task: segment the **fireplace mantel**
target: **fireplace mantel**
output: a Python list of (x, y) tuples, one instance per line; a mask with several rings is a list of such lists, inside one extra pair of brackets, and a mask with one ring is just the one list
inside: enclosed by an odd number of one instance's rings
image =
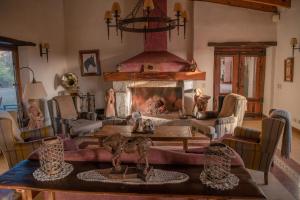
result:
[(205, 80), (206, 76), (206, 72), (201, 72), (198, 71), (194, 72), (105, 72), (104, 75), (104, 80), (107, 81), (124, 81), (131, 80), (142, 81), (146, 80), (153, 81), (170, 81), (191, 80)]

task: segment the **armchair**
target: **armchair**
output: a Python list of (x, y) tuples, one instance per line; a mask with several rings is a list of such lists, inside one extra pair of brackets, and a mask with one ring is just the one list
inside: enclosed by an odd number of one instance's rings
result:
[(265, 118), (262, 123), (262, 132), (247, 128), (240, 127), (236, 127), (233, 137), (223, 138), (222, 143), (226, 144), (232, 148), (240, 155), (244, 162), (246, 168), (252, 169), (264, 172), (264, 178), (265, 184), (268, 184), (268, 175), (278, 143), (283, 131), (286, 122), (282, 119), (276, 118)]
[(229, 133), (233, 133), (236, 126), (241, 126), (243, 122), (244, 117), (247, 106), (247, 101), (246, 97), (237, 94), (231, 93), (226, 96), (223, 103), (221, 110), (218, 114), (218, 112), (210, 111), (198, 112), (193, 115), (198, 119), (197, 126), (199, 131), (208, 135), (213, 139), (216, 138), (220, 138)]
[(40, 147), (41, 143), (41, 140), (37, 140), (28, 142), (21, 141), (17, 141), (14, 135), (13, 123), (17, 123), (11, 120), (13, 119), (5, 118), (1, 118), (0, 116), (0, 149), (3, 154), (6, 161), (8, 167), (10, 168), (20, 161), (26, 159), (29, 155), (32, 152), (36, 149)]
[(62, 125), (62, 130), (64, 134), (70, 134), (70, 136), (80, 136), (94, 131), (102, 127), (102, 122), (100, 121), (96, 121), (95, 113), (82, 113), (78, 112), (78, 109), (76, 109), (75, 103), (73, 100), (72, 96), (68, 95), (63, 95), (65, 96), (57, 96), (53, 98), (56, 104), (58, 118), (59, 118)]

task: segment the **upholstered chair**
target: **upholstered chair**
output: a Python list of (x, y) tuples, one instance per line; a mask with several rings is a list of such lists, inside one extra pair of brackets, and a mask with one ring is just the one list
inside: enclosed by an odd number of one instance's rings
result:
[(62, 130), (64, 134), (69, 135), (73, 137), (76, 136), (80, 136), (93, 132), (98, 129), (102, 128), (102, 121), (96, 121), (96, 117), (93, 115), (96, 113), (85, 113), (85, 114), (78, 112), (78, 109), (76, 109), (76, 106), (72, 96), (68, 95), (63, 95), (65, 96), (57, 96), (53, 98), (56, 104), (58, 118), (59, 118), (62, 125)]
[(234, 136), (227, 138), (226, 137), (221, 141), (226, 144), (232, 148), (240, 155), (244, 162), (246, 168), (265, 172), (264, 173), (264, 178), (265, 184), (268, 184), (268, 175), (278, 143), (283, 131), (286, 122), (282, 119), (276, 118), (265, 118), (262, 122), (262, 132), (247, 128), (240, 127), (236, 127), (234, 132)]
[(202, 112), (198, 112), (195, 117), (199, 120), (194, 122), (194, 126), (198, 128), (198, 131), (210, 136), (213, 139), (217, 139), (222, 137), (226, 134), (229, 134), (234, 132), (235, 127), (242, 125), (245, 113), (247, 106), (247, 101), (246, 97), (236, 94), (232, 93), (225, 96), (222, 107), (220, 112), (208, 111)]
[(16, 131), (13, 127), (16, 123), (13, 119), (5, 118), (1, 118), (0, 116), (0, 149), (4, 156), (7, 163), (7, 166), (10, 168), (22, 160), (26, 159), (31, 152), (40, 147), (41, 143), (41, 140), (37, 140), (28, 142), (25, 142), (19, 139), (19, 140), (16, 139), (14, 131)]

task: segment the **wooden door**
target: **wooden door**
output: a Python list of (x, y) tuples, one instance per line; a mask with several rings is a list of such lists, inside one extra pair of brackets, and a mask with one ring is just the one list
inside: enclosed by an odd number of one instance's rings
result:
[(218, 111), (219, 103), (219, 98), (220, 96), (224, 96), (230, 93), (237, 93), (238, 91), (238, 83), (237, 79), (238, 75), (239, 59), (239, 55), (235, 54), (231, 54), (227, 53), (229, 54), (216, 54), (215, 57), (214, 83), (214, 100), (213, 98), (214, 105), (214, 109)]
[(230, 93), (235, 93), (240, 94), (247, 97), (248, 102), (247, 109), (247, 115), (262, 115), (262, 107), (264, 90), (265, 62), (265, 48), (216, 48), (215, 51), (214, 84), (214, 110), (218, 110), (220, 102), (219, 101), (220, 97), (222, 97)]
[(247, 108), (247, 115), (262, 115), (264, 88), (265, 65), (265, 56), (257, 55), (241, 55), (240, 58), (238, 86), (238, 93), (246, 97), (248, 101)]

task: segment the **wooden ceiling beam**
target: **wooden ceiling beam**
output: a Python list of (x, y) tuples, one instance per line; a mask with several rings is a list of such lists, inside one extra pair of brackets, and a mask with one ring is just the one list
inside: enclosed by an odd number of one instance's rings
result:
[(0, 36), (0, 45), (9, 46), (36, 46), (36, 44), (32, 42), (20, 40), (15, 39), (2, 36)]
[(290, 8), (291, 6), (291, 0), (242, 0), (244, 1), (256, 3), (263, 4), (271, 6), (275, 6), (282, 7)]
[(215, 3), (220, 4), (237, 7), (245, 8), (249, 9), (262, 11), (267, 12), (276, 12), (278, 11), (277, 7), (264, 4), (257, 3), (253, 2), (251, 2), (244, 0), (192, 0), (195, 1), (201, 1)]

